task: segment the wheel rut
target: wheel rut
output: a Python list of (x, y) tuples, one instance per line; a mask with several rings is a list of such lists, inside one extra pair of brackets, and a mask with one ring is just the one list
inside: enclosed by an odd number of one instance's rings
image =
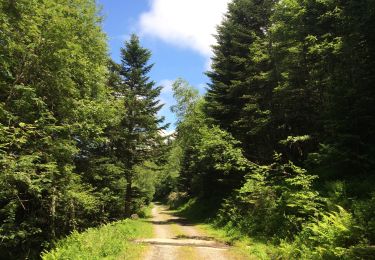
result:
[(154, 227), (154, 238), (150, 239), (139, 239), (134, 242), (148, 244), (151, 246), (144, 260), (173, 260), (178, 259), (211, 260), (222, 260), (231, 259), (227, 253), (229, 246), (220, 242), (216, 241), (211, 237), (206, 236), (199, 231), (194, 225), (192, 225), (183, 219), (173, 215), (168, 211), (166, 206), (156, 204), (152, 211), (152, 218), (150, 221)]

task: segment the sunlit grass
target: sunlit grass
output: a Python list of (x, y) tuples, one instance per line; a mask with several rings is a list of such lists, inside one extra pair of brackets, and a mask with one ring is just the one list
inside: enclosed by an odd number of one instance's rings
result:
[(197, 228), (203, 232), (207, 235), (214, 238), (215, 240), (231, 245), (231, 248), (229, 252), (231, 259), (273, 259), (272, 256), (277, 256), (277, 248), (270, 244), (259, 241), (243, 235), (237, 231), (218, 227), (212, 224), (207, 223), (197, 225)]
[(42, 259), (46, 260), (59, 259), (88, 259), (93, 260), (98, 259), (142, 259), (142, 255), (147, 248), (143, 245), (132, 242), (135, 238), (147, 238), (152, 237), (152, 224), (141, 220), (123, 220), (95, 228), (91, 228), (82, 233), (74, 232), (66, 238), (57, 243), (55, 249), (42, 254)]

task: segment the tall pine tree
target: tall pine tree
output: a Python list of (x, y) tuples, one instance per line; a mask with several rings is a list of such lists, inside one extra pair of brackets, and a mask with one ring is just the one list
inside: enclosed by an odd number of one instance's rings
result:
[(267, 125), (269, 116), (268, 105), (269, 96), (272, 91), (272, 84), (269, 76), (271, 63), (267, 51), (268, 44), (267, 40), (267, 29), (269, 25), (269, 20), (274, 0), (236, 0), (228, 5), (228, 11), (223, 22), (218, 28), (217, 45), (213, 47), (214, 53), (212, 68), (207, 74), (211, 80), (206, 98), (207, 102), (205, 108), (206, 114), (213, 119), (213, 122), (228, 131), (241, 141), (247, 156), (256, 161), (262, 161), (270, 152), (263, 151), (265, 147), (264, 143), (268, 140), (268, 136), (261, 131)]
[(162, 87), (155, 87), (155, 82), (149, 79), (148, 74), (154, 65), (148, 63), (151, 56), (150, 51), (140, 46), (139, 38), (133, 34), (130, 40), (125, 43), (125, 47), (121, 49), (122, 59), (119, 73), (121, 80), (117, 85), (115, 91), (115, 95), (124, 101), (124, 105), (120, 123), (116, 131), (114, 143), (115, 154), (123, 164), (127, 184), (125, 199), (125, 215), (129, 216), (132, 212), (133, 189), (134, 167), (151, 158), (163, 143), (163, 138), (160, 132), (168, 126), (162, 124), (165, 118), (160, 118), (156, 115), (163, 105), (159, 103), (158, 97), (160, 94)]

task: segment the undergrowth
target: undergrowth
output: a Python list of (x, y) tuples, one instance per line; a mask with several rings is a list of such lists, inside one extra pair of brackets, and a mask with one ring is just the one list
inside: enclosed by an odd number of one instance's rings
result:
[[(354, 218), (353, 214), (338, 206), (334, 210), (320, 213), (311, 219), (302, 224), (302, 230), (298, 232), (291, 238), (271, 237), (250, 235), (237, 225), (229, 221), (224, 224), (222, 219), (216, 215), (218, 211), (208, 207), (209, 203), (193, 198), (176, 210), (177, 214), (188, 219), (193, 222), (209, 236), (213, 237), (217, 240), (233, 246), (233, 250), (250, 259), (292, 259), (374, 259), (375, 251), (374, 247), (368, 246), (368, 242), (363, 238), (363, 225), (359, 225)], [(251, 216), (243, 215), (244, 221)]]
[(276, 247), (266, 241), (259, 238), (251, 238), (230, 225), (222, 226), (217, 222), (218, 206), (214, 206), (209, 202), (205, 200), (200, 200), (196, 198), (192, 198), (178, 208), (174, 211), (180, 216), (189, 219), (189, 221), (195, 223), (197, 227), (209, 236), (214, 238), (216, 240), (232, 246), (231, 252), (235, 255), (239, 255), (247, 259), (274, 259), (275, 256), (278, 255), (278, 251)]
[(146, 247), (131, 241), (137, 238), (147, 238), (152, 236), (152, 224), (144, 221), (145, 220), (124, 220), (112, 223), (96, 228), (91, 228), (82, 233), (74, 232), (66, 238), (61, 240), (56, 243), (56, 247), (51, 251), (42, 253), (42, 260), (68, 259), (88, 259), (92, 260), (101, 259), (141, 259), (142, 254)]

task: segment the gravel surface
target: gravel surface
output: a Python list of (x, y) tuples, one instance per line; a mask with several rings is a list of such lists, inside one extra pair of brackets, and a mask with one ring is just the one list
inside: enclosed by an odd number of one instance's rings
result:
[[(233, 259), (227, 255), (228, 246), (213, 240), (212, 238), (204, 236), (196, 227), (177, 217), (168, 212), (167, 207), (160, 205), (155, 205), (152, 211), (152, 217), (151, 221), (154, 226), (154, 238), (139, 240), (137, 242), (150, 244), (151, 246), (150, 250), (144, 259), (149, 260), (186, 260), (201, 260), (220, 260)], [(183, 250), (187, 248), (192, 250)]]

